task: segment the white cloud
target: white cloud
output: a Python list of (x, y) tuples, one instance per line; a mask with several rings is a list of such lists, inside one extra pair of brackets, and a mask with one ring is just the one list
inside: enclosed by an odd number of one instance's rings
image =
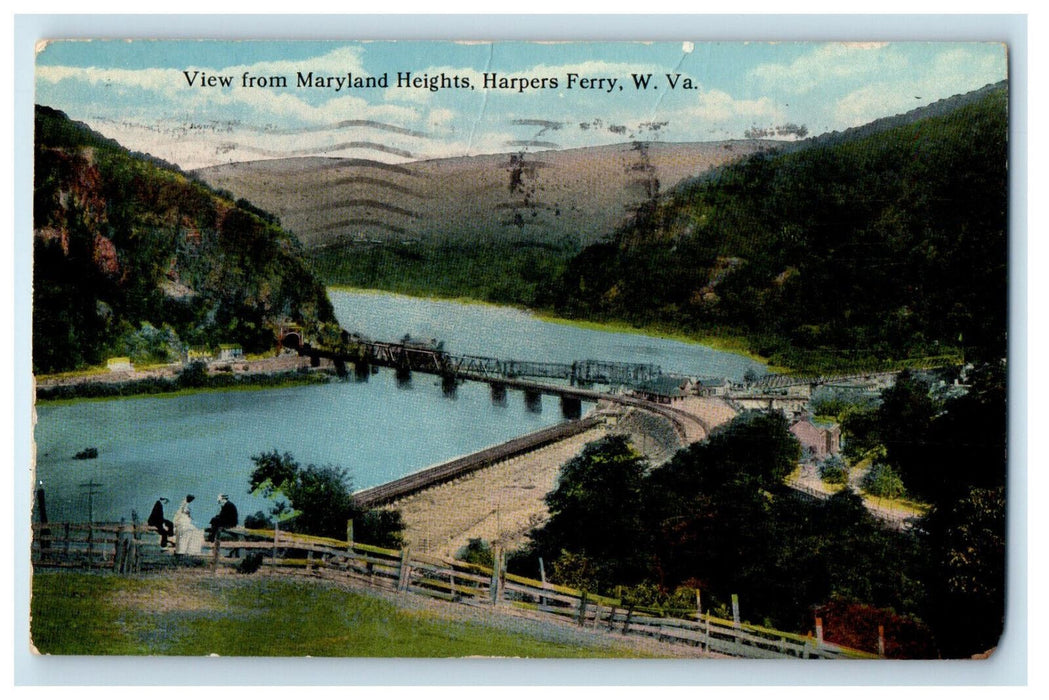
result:
[(782, 110), (771, 99), (764, 97), (757, 99), (737, 99), (725, 92), (718, 90), (710, 90), (699, 95), (697, 105), (688, 109), (686, 113), (699, 118), (715, 122), (726, 122), (741, 119), (780, 119), (784, 116)]
[(881, 117), (902, 113), (953, 95), (965, 93), (1005, 78), (1004, 50), (1001, 56), (960, 47), (937, 54), (923, 72), (917, 75), (885, 75), (885, 79), (870, 83), (850, 92), (837, 102), (834, 109), (834, 118), (845, 127), (857, 126)]
[(832, 43), (822, 45), (786, 64), (778, 63), (761, 64), (750, 71), (749, 76), (767, 89), (777, 89), (802, 95), (828, 83), (860, 79), (865, 76), (874, 76), (900, 72), (907, 67), (907, 59), (894, 51), (887, 44), (867, 43)]

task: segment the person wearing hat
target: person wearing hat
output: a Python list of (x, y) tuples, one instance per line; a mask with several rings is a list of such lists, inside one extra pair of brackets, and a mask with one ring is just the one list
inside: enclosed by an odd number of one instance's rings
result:
[(174, 535), (174, 526), (172, 522), (164, 517), (164, 506), (168, 503), (168, 499), (164, 497), (160, 497), (155, 503), (147, 521), (147, 524), (155, 529), (161, 535), (161, 542), (160, 546), (163, 548), (169, 545), (168, 538)]
[(237, 527), (239, 518), (238, 512), (234, 504), (231, 502), (226, 494), (220, 494), (217, 499), (220, 506), (219, 514), (211, 519), (208, 534), (208, 541), (214, 542), (218, 529), (227, 529)]

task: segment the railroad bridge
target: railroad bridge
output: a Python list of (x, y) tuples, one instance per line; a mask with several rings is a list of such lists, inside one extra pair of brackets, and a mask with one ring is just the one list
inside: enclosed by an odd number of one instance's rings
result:
[[(393, 368), (401, 385), (409, 385), (413, 371), (440, 376), (445, 394), (453, 395), (459, 382), (470, 380), (490, 384), (493, 403), (505, 405), (507, 388), (522, 390), (529, 410), (540, 411), (542, 394), (559, 396), (565, 418), (579, 418), (582, 400), (601, 400), (623, 388), (632, 389), (665, 375), (659, 365), (651, 364), (587, 360), (568, 363), (525, 361), (473, 355), (457, 355), (445, 351), (443, 343), (436, 340), (416, 340), (407, 335), (397, 342), (374, 341), (343, 331), (341, 350), (316, 347), (304, 341), (298, 329), (289, 329), (280, 337), (281, 347), (295, 350), (301, 355), (310, 357), (312, 366), (319, 366), (321, 359), (331, 360), (340, 375), (348, 375), (350, 364), (358, 378), (365, 378), (377, 367)], [(594, 385), (610, 388), (611, 392), (593, 390)]]

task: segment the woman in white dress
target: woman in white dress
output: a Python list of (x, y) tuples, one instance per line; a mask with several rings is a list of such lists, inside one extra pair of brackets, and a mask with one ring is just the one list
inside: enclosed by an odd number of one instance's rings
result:
[(187, 495), (178, 508), (173, 519), (175, 543), (175, 554), (201, 555), (204, 539), (204, 531), (194, 526), (191, 518), (189, 505), (194, 499), (194, 495)]

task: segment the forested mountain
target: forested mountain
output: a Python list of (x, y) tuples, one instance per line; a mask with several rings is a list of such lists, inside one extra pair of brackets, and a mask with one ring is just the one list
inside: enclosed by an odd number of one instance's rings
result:
[(33, 347), (34, 372), (53, 372), (99, 363), (109, 355), (128, 355), (137, 360), (167, 360), (185, 345), (238, 343), (247, 351), (261, 351), (274, 345), (276, 324), (287, 320), (315, 328), (335, 320), (327, 294), (302, 259), (300, 242), (280, 228), (272, 217), (243, 200), (234, 203), (169, 164), (141, 154), (134, 154), (51, 108), (38, 106), (35, 115)]
[(753, 349), (777, 363), (811, 370), (881, 360), (963, 353), (979, 360), (1005, 357), (1007, 277), (1007, 92), (999, 85), (945, 113), (864, 136), (813, 141), (808, 147), (779, 154), (758, 153), (684, 185), (645, 207), (608, 241), (589, 246), (570, 262), (546, 303), (559, 313), (576, 317), (621, 319), (641, 324), (657, 323), (700, 332), (724, 332), (747, 337)]

